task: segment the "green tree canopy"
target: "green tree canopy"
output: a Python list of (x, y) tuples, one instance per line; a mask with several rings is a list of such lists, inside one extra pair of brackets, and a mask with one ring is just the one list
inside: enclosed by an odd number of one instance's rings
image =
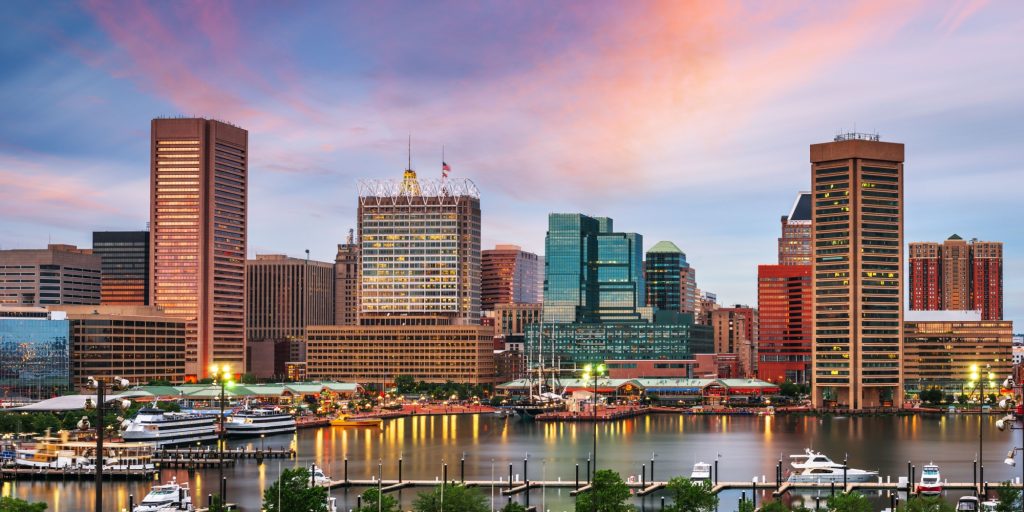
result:
[(575, 511), (580, 512), (634, 512), (636, 508), (626, 502), (630, 499), (630, 492), (628, 487), (617, 472), (608, 469), (595, 471), (591, 489), (577, 496)]
[(42, 512), (46, 510), (48, 506), (45, 502), (32, 503), (19, 499), (11, 497), (0, 497), (0, 512)]
[(710, 481), (695, 481), (682, 477), (671, 478), (667, 485), (668, 491), (673, 503), (665, 509), (670, 512), (713, 512), (719, 504), (719, 497), (711, 492), (712, 488)]
[(846, 493), (838, 494), (828, 499), (827, 505), (830, 511), (835, 512), (873, 512), (873, 508), (867, 498), (862, 494), (857, 492)]
[(361, 498), (362, 506), (354, 511), (357, 512), (401, 512), (398, 502), (395, 498), (387, 494), (379, 494), (377, 488), (371, 488), (361, 494)]
[(401, 394), (412, 393), (416, 391), (416, 383), (412, 376), (406, 375), (400, 375), (395, 377), (394, 381), (397, 392)]
[(486, 497), (477, 489), (463, 486), (446, 484), (438, 486), (431, 491), (420, 493), (414, 501), (413, 508), (416, 512), (489, 512), (490, 508), (486, 501)]
[(938, 496), (914, 496), (907, 501), (900, 504), (897, 508), (897, 512), (954, 512), (956, 508)]
[(1017, 489), (1011, 488), (1009, 482), (1003, 482), (997, 489), (997, 499), (996, 512), (1015, 512), (1021, 510), (1022, 505), (1020, 503), (1021, 491)]
[(263, 498), (263, 509), (267, 512), (290, 512), (294, 511), (315, 512), (326, 512), (328, 492), (326, 488), (319, 486), (310, 486), (310, 472), (305, 468), (296, 468), (294, 469), (285, 469), (277, 481), (265, 490)]
[(519, 503), (514, 501), (509, 501), (499, 512), (527, 512), (527, 508), (523, 505)]

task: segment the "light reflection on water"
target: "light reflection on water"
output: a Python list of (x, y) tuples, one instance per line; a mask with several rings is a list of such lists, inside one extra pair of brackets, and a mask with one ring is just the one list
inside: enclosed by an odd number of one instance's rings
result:
[[(777, 461), (811, 446), (840, 461), (847, 453), (852, 467), (878, 470), (894, 479), (906, 473), (906, 462), (911, 459), (918, 466), (933, 461), (942, 466), (943, 477), (953, 481), (972, 481), (972, 462), (978, 449), (978, 417), (954, 416), (871, 417), (839, 419), (804, 417), (736, 417), (653, 415), (598, 425), (600, 467), (639, 477), (642, 463), (650, 466), (651, 453), (656, 454), (655, 479), (688, 474), (696, 460), (712, 462), (720, 453), (721, 480), (749, 482), (754, 475), (773, 477)], [(266, 448), (295, 447), (299, 455), (296, 461), (269, 460), (262, 466), (248, 460), (224, 471), (229, 478), (228, 501), (240, 503), (244, 510), (258, 511), (263, 491), (275, 480), (281, 468), (317, 463), (336, 479), (342, 479), (347, 456), (350, 479), (369, 479), (378, 472), (378, 460), (383, 460), (384, 479), (397, 478), (397, 458), (403, 458), (403, 476), (407, 479), (435, 480), (441, 477), (442, 461), (447, 462), (449, 479), (460, 478), (460, 460), (465, 452), (467, 479), (489, 479), (492, 473), (506, 480), (510, 463), (515, 474), (522, 478), (522, 460), (529, 454), (530, 479), (574, 480), (576, 464), (580, 464), (582, 476), (592, 444), (593, 425), (580, 423), (529, 423), (487, 415), (469, 416), (420, 416), (389, 420), (384, 429), (325, 428), (304, 430), (295, 435), (266, 437)], [(23, 481), (2, 483), (2, 494), (47, 502), (52, 512), (92, 510), (93, 497), (91, 481)], [(986, 475), (991, 482), (1020, 476), (1023, 465), (1013, 469), (1001, 463), (1019, 433), (999, 432), (994, 426), (994, 418), (985, 418)], [(130, 493), (138, 503), (152, 482), (105, 482), (104, 487), (109, 511), (127, 507)], [(205, 505), (208, 491), (216, 488), (217, 469), (189, 473), (185, 470), (163, 471), (161, 481), (174, 477), (191, 483), (196, 501)], [(573, 510), (569, 490), (550, 488), (531, 491), (530, 505), (546, 504), (551, 511)], [(353, 508), (358, 490), (336, 490), (340, 511)], [(723, 493), (721, 512), (733, 511), (740, 491)], [(645, 511), (660, 509), (660, 494), (635, 501)], [(230, 446), (260, 447), (260, 438), (230, 442)], [(407, 507), (418, 490), (404, 490), (399, 497)], [(507, 500), (496, 491), (498, 506)]]

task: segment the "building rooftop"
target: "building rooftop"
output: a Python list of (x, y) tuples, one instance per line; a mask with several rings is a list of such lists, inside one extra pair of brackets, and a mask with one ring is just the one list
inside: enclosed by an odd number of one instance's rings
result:
[(805, 221), (810, 222), (812, 209), (811, 193), (806, 191), (800, 191), (788, 216), (788, 221)]
[(960, 235), (954, 233), (946, 240), (963, 240), (963, 238), (959, 236)]
[(981, 310), (957, 310), (935, 311), (927, 311), (909, 310), (904, 312), (904, 322), (950, 322), (981, 321)]
[(646, 252), (649, 253), (673, 253), (682, 254), (682, 251), (673, 243), (669, 241), (660, 241), (657, 243)]

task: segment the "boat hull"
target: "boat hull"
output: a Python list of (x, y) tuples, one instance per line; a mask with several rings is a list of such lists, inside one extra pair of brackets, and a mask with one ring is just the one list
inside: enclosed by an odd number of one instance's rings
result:
[[(835, 482), (840, 483), (844, 482), (844, 478), (843, 473), (837, 474), (811, 475), (791, 475), (787, 481), (791, 483), (805, 483), (810, 484), (821, 483), (826, 484)], [(845, 481), (857, 483), (872, 482), (877, 480), (879, 474), (872, 472), (866, 473), (847, 473)]]

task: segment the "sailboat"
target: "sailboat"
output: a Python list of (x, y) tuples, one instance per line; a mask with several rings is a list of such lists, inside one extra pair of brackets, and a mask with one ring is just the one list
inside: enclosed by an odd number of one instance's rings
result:
[[(565, 410), (566, 404), (561, 395), (557, 376), (558, 368), (554, 353), (554, 346), (552, 342), (552, 368), (546, 370), (545, 366), (543, 340), (543, 323), (541, 323), (539, 333), (536, 393), (534, 387), (534, 379), (532, 371), (529, 375), (529, 385), (526, 399), (515, 404), (510, 408), (517, 416), (525, 420), (531, 420), (540, 414)], [(551, 381), (548, 385), (546, 375), (549, 371), (551, 375)]]

